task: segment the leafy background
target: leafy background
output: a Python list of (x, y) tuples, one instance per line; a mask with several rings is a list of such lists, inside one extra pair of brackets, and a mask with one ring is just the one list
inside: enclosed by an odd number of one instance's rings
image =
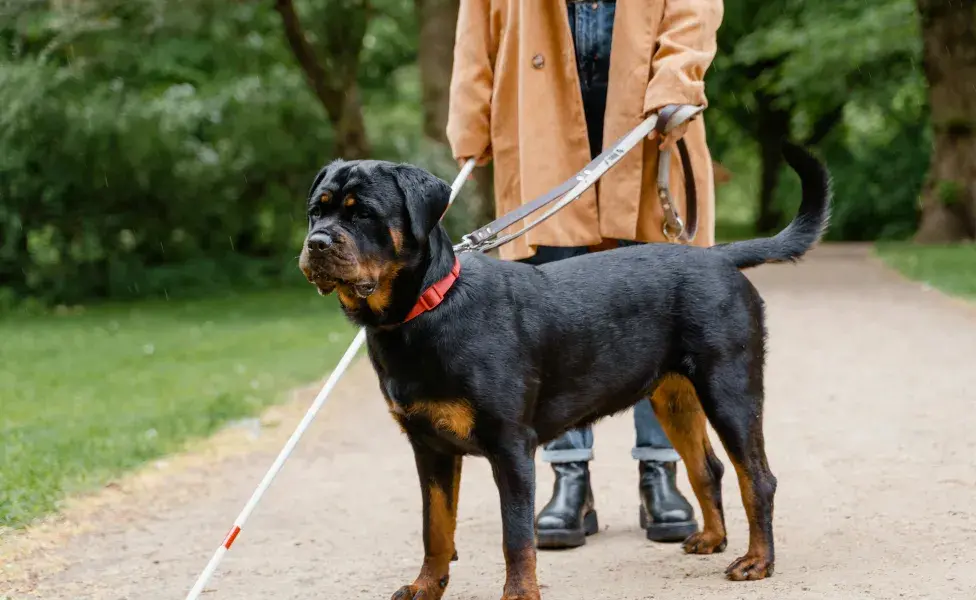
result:
[[(0, 307), (82, 303), (95, 300), (191, 294), (237, 285), (266, 286), (295, 278), (294, 257), (302, 232), (301, 199), (315, 170), (342, 151), (336, 133), (339, 121), (323, 107), (330, 95), (316, 95), (289, 45), (276, 2), (125, 0), (59, 1), (18, 0), (0, 3), (0, 240)], [(731, 182), (720, 189), (719, 220), (721, 230), (740, 234), (776, 229), (789, 219), (796, 202), (797, 184), (775, 156), (775, 135), (785, 127), (796, 140), (810, 142), (828, 161), (835, 176), (836, 206), (830, 238), (848, 240), (904, 239), (915, 230), (919, 215), (918, 196), (926, 174), (931, 144), (925, 80), (919, 67), (921, 40), (912, 0), (837, 0), (826, 4), (793, 0), (728, 0), (719, 53), (708, 76), (710, 143), (716, 158), (734, 174)], [(440, 15), (450, 22), (458, 3), (432, 0), (300, 0), (294, 6), (327, 80), (355, 93), (371, 156), (420, 163), (447, 178), (455, 171), (447, 149), (424, 125), (442, 97), (426, 97), (424, 76), (437, 70), (419, 58), (420, 23)], [(471, 193), (471, 208), (452, 213), (449, 226), (457, 236), (491, 211), (484, 187)], [(440, 72), (450, 65), (450, 52), (439, 52)], [(440, 33), (450, 43), (453, 30)]]

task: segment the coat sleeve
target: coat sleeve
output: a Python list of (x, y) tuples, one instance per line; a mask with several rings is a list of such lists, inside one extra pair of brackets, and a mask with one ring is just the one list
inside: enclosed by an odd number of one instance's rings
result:
[(454, 51), (454, 56), (449, 94), (449, 107), (446, 133), (454, 158), (486, 158), (490, 151), (490, 119), (493, 84), (494, 59), (496, 52), (491, 38), (491, 0), (461, 0), (459, 9)]
[(717, 32), (724, 14), (723, 0), (666, 0), (660, 31), (652, 60), (652, 77), (645, 94), (644, 113), (648, 114), (670, 104), (707, 105), (704, 87), (704, 76), (717, 51)]

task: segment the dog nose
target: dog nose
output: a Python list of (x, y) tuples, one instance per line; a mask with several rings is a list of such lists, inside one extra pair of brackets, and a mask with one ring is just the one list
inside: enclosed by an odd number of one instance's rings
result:
[(333, 243), (332, 238), (327, 234), (323, 232), (316, 232), (309, 236), (307, 243), (308, 251), (315, 253), (321, 253), (327, 250)]

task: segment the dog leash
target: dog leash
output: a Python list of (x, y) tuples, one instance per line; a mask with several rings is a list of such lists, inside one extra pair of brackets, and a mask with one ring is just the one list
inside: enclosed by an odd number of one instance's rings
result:
[[(454, 247), (455, 252), (487, 252), (519, 237), (531, 230), (577, 199), (652, 131), (657, 130), (661, 139), (675, 128), (699, 114), (705, 107), (687, 105), (668, 105), (657, 114), (650, 116), (604, 151), (573, 176), (543, 195), (462, 237), (462, 241)], [(688, 217), (688, 225), (682, 220), (673, 201), (670, 189), (670, 172), (671, 150), (660, 151), (657, 178), (658, 194), (664, 216), (662, 231), (667, 241), (687, 243), (694, 239), (698, 227), (697, 192), (689, 153), (683, 137), (676, 144), (683, 169)], [(501, 236), (501, 232), (552, 204), (551, 208), (534, 221), (514, 232)], [(475, 161), (470, 160), (464, 165), (465, 169)]]

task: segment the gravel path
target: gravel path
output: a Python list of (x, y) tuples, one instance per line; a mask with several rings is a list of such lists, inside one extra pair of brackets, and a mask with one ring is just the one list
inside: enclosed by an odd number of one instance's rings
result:
[[(779, 481), (775, 521), (778, 566), (774, 578), (756, 583), (729, 583), (722, 576), (726, 564), (745, 550), (747, 530), (734, 474), (723, 481), (730, 543), (724, 555), (685, 557), (677, 546), (647, 543), (637, 525), (636, 465), (629, 456), (633, 433), (629, 414), (596, 426), (595, 492), (603, 530), (580, 549), (539, 554), (539, 578), (547, 599), (880, 599), (925, 598), (973, 600), (976, 589), (976, 310), (906, 281), (879, 266), (864, 246), (825, 246), (799, 266), (766, 266), (749, 273), (767, 300), (769, 320), (766, 435), (771, 466)], [(212, 583), (207, 599), (384, 599), (415, 576), (422, 554), (419, 489), (408, 445), (387, 415), (367, 360), (355, 364), (250, 521)], [(169, 460), (69, 508), (62, 519), (0, 544), (0, 597), (60, 599), (93, 598), (144, 600), (182, 598), (316, 391), (305, 390), (298, 401), (268, 413), (260, 438), (251, 441), (244, 431), (226, 433), (199, 452)], [(446, 598), (487, 600), (499, 597), (504, 577), (498, 497), (486, 461), (465, 459), (457, 540), (459, 554)], [(547, 499), (553, 478), (546, 467), (538, 469), (539, 506)], [(693, 498), (683, 473), (679, 485)]]

